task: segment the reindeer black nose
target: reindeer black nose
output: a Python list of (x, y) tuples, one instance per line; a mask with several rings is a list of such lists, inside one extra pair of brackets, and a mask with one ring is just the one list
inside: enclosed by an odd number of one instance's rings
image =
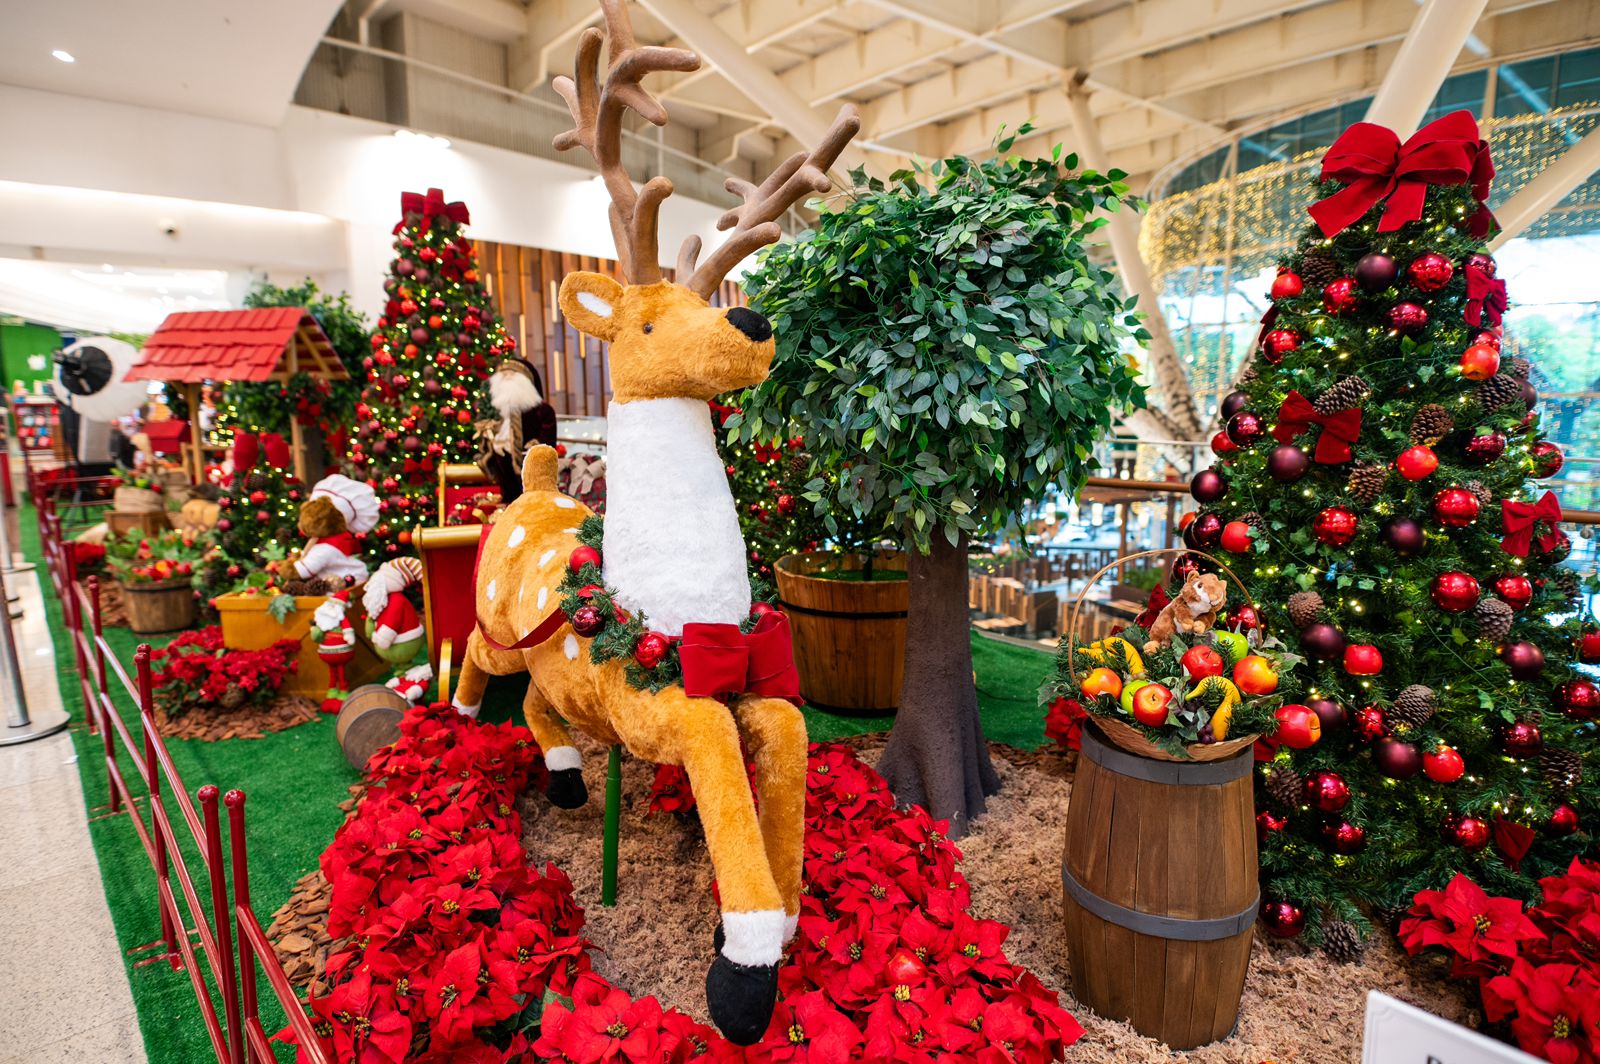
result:
[(735, 307), (726, 312), (726, 317), (729, 322), (750, 340), (756, 342), (762, 342), (772, 337), (770, 322), (762, 315), (745, 307)]

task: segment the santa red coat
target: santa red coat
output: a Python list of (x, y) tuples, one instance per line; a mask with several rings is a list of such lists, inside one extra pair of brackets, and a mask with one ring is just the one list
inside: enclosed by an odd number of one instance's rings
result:
[(397, 644), (424, 637), (424, 629), (417, 611), (406, 596), (399, 592), (390, 592), (385, 604), (373, 620), (372, 643), (381, 650)]

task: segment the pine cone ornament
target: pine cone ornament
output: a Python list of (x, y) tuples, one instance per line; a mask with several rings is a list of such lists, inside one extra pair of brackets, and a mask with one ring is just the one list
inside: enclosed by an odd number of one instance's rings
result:
[(1286, 810), (1292, 810), (1298, 807), (1301, 797), (1302, 779), (1293, 769), (1283, 766), (1277, 766), (1270, 771), (1264, 785), (1270, 797)]
[(1486, 411), (1494, 411), (1521, 398), (1522, 382), (1507, 374), (1501, 373), (1480, 383), (1475, 392), (1475, 396)]
[(1580, 756), (1568, 750), (1547, 748), (1539, 757), (1539, 767), (1541, 776), (1547, 786), (1558, 796), (1564, 797), (1574, 789), (1582, 780), (1582, 760)]
[(1323, 598), (1315, 591), (1302, 591), (1290, 595), (1287, 604), (1287, 610), (1292, 621), (1296, 627), (1302, 629), (1315, 622), (1323, 606)]
[(1238, 377), (1237, 384), (1240, 386), (1253, 382), (1259, 378), (1259, 371), (1256, 363), (1253, 361), (1246, 365)]
[(246, 479), (245, 486), (248, 491), (265, 490), (269, 485), (269, 479), (264, 473), (256, 472), (252, 472)]
[(1319, 414), (1326, 416), (1360, 405), (1371, 392), (1371, 386), (1360, 376), (1347, 376), (1339, 380), (1313, 401), (1313, 406)]
[(1396, 698), (1389, 712), (1389, 717), (1413, 727), (1419, 727), (1426, 723), (1435, 713), (1435, 692), (1429, 687), (1419, 684), (1412, 684), (1403, 689)]
[(1330, 920), (1325, 923), (1322, 929), (1322, 949), (1330, 957), (1338, 963), (1350, 963), (1361, 959), (1364, 943), (1355, 926), (1343, 920)]
[(1528, 380), (1532, 371), (1532, 363), (1527, 359), (1514, 356), (1504, 362), (1503, 367), (1507, 373), (1519, 380)]
[(1514, 615), (1510, 606), (1497, 598), (1483, 598), (1478, 604), (1475, 610), (1482, 636), (1493, 642), (1501, 642), (1509, 632)]
[(1582, 602), (1581, 578), (1575, 570), (1568, 568), (1557, 568), (1549, 577), (1550, 583), (1555, 590), (1564, 597), (1566, 606), (1570, 609), (1577, 608)]
[(1344, 271), (1334, 257), (1321, 250), (1313, 250), (1307, 252), (1302, 258), (1298, 272), (1307, 291), (1319, 291), (1328, 284), (1342, 276)]
[(1437, 404), (1428, 404), (1419, 409), (1413, 419), (1410, 430), (1410, 443), (1431, 446), (1436, 444), (1455, 428), (1453, 419), (1445, 408)]
[(1486, 487), (1481, 481), (1471, 480), (1465, 487), (1476, 497), (1484, 511), (1488, 511), (1495, 507), (1495, 498), (1493, 492)]
[(1250, 526), (1253, 530), (1260, 531), (1266, 529), (1266, 520), (1259, 512), (1251, 510), (1240, 515), (1235, 519)]
[(1359, 462), (1353, 467), (1348, 479), (1347, 487), (1354, 498), (1360, 502), (1369, 504), (1375, 502), (1381, 495), (1389, 475), (1388, 466), (1365, 462)]

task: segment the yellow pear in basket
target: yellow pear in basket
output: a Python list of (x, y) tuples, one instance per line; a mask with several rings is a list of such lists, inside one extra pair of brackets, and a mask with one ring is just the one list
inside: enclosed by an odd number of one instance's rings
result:
[(1103, 662), (1108, 659), (1113, 645), (1120, 645), (1127, 662), (1129, 674), (1134, 677), (1143, 676), (1145, 672), (1144, 664), (1138, 650), (1128, 641), (1119, 637), (1110, 637), (1094, 642), (1085, 648), (1085, 653), (1094, 661)]

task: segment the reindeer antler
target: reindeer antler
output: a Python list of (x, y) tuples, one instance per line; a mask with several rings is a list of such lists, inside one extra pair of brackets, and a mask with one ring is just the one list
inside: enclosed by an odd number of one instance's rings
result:
[(713, 252), (706, 262), (695, 267), (701, 244), (697, 236), (688, 237), (681, 248), (677, 266), (678, 278), (689, 277), (683, 284), (708, 300), (730, 270), (750, 253), (781, 238), (781, 229), (775, 220), (810, 192), (825, 192), (832, 186), (826, 173), (861, 126), (855, 106), (845, 103), (819, 145), (810, 152), (797, 152), (780, 165), (759, 187), (734, 177), (727, 180), (725, 187), (744, 201), (740, 207), (730, 209), (716, 223), (719, 230), (734, 229), (733, 235)]
[[(623, 0), (600, 0), (607, 28), (588, 27), (580, 37), (573, 78), (558, 76), (552, 86), (565, 99), (576, 127), (557, 136), (552, 143), (558, 151), (582, 145), (594, 159), (612, 202), (609, 216), (619, 260), (630, 283), (641, 284), (659, 281), (657, 222), (660, 205), (673, 191), (671, 180), (657, 175), (636, 191), (621, 160), (622, 113), (628, 107), (658, 127), (668, 121), (667, 110), (640, 85), (644, 76), (653, 71), (694, 71), (700, 66), (699, 56), (689, 50), (637, 44)], [(599, 75), (600, 47), (609, 40), (609, 66), (603, 87)]]

